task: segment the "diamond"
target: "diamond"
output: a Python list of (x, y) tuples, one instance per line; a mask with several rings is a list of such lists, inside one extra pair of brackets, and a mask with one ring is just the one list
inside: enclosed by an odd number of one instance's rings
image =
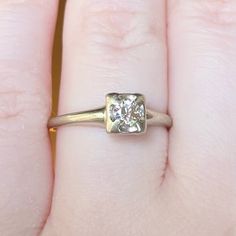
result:
[(109, 115), (107, 125), (107, 131), (114, 133), (137, 133), (144, 132), (146, 127), (145, 120), (145, 111), (144, 96), (137, 94), (109, 94), (107, 98), (108, 100), (108, 104), (107, 111)]

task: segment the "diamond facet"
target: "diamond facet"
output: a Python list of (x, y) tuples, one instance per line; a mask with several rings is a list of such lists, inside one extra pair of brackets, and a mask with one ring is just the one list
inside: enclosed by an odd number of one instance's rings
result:
[(145, 110), (144, 97), (139, 94), (109, 94), (107, 97), (108, 102), (107, 107), (107, 113), (109, 114), (107, 118), (108, 119), (107, 126), (107, 131), (114, 133), (137, 133), (144, 132), (146, 127), (145, 120)]

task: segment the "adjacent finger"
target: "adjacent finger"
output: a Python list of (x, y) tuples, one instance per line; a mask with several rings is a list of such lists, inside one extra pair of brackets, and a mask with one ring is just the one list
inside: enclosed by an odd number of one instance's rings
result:
[[(209, 231), (204, 227), (197, 232), (198, 235), (222, 235), (236, 223), (236, 187), (235, 183), (236, 177), (236, 127), (235, 123), (236, 115), (236, 43), (236, 1), (205, 1), (185, 0), (177, 1), (171, 0), (169, 7), (170, 73), (170, 111), (174, 120), (174, 126), (171, 132), (170, 155), (170, 175), (174, 173), (175, 181), (184, 189), (193, 202), (200, 202), (196, 214), (195, 226), (206, 225)], [(215, 220), (208, 221), (213, 215)], [(184, 212), (184, 205), (179, 211)], [(171, 196), (174, 194), (170, 188)], [(193, 233), (188, 231), (188, 235)]]
[(39, 0), (33, 1), (13, 1), (1, 0), (0, 5), (0, 81), (0, 192), (0, 235), (35, 235), (39, 233), (47, 217), (50, 205), (52, 178), (50, 150), (47, 128), (47, 120), (50, 113), (50, 104), (51, 100), (50, 91), (50, 76), (51, 52), (55, 19), (56, 15), (56, 1), (52, 1), (48, 2)]

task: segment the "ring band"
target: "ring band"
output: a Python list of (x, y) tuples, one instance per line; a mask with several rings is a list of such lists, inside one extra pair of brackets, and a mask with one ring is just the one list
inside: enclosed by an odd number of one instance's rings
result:
[(135, 134), (145, 133), (148, 125), (155, 126), (160, 126), (170, 128), (172, 125), (172, 120), (170, 116), (166, 114), (157, 112), (151, 110), (146, 108), (144, 95), (136, 93), (129, 94), (127, 93), (111, 93), (106, 95), (106, 105), (101, 108), (87, 111), (70, 113), (50, 118), (48, 123), (48, 127), (51, 131), (61, 126), (68, 125), (76, 125), (84, 123), (87, 124), (95, 124), (104, 126), (105, 125), (107, 133)]

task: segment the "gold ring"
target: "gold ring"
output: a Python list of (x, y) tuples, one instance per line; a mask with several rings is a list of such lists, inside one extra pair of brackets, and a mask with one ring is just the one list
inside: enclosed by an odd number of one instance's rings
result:
[(107, 133), (138, 134), (145, 133), (147, 129), (147, 125), (160, 126), (170, 128), (172, 125), (172, 120), (170, 116), (166, 114), (157, 112), (151, 110), (146, 108), (144, 95), (136, 93), (110, 93), (106, 95), (106, 105), (101, 108), (87, 111), (71, 113), (58, 116), (50, 118), (48, 124), (48, 128), (52, 131), (61, 126), (67, 125), (86, 124), (94, 123), (100, 125), (105, 126)]

